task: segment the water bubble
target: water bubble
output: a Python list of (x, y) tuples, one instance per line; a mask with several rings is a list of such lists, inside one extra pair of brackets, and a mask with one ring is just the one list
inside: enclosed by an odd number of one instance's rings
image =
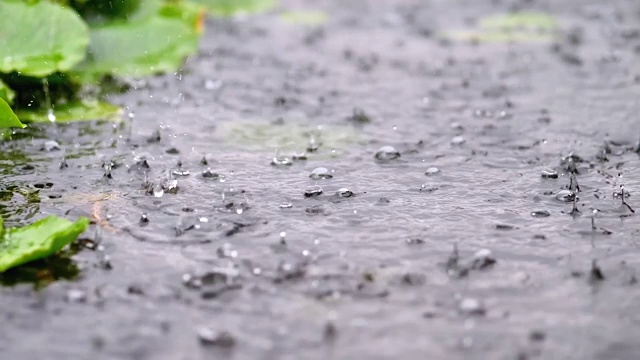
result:
[(431, 167), (426, 170), (425, 175), (430, 176), (432, 176), (440, 173), (440, 172), (439, 168), (435, 167)]
[(283, 203), (278, 206), (281, 208), (291, 208), (294, 206), (289, 202), (285, 203)]
[(464, 137), (462, 136), (456, 136), (452, 138), (451, 143), (453, 145), (461, 145), (465, 143), (466, 141)]
[(277, 156), (273, 158), (271, 162), (271, 165), (276, 166), (290, 166), (293, 164), (290, 158), (289, 158), (285, 156)]
[(576, 195), (573, 191), (567, 190), (566, 189), (558, 192), (555, 196), (556, 199), (562, 202), (573, 202)]
[(472, 298), (465, 298), (460, 301), (459, 306), (459, 310), (463, 313), (471, 315), (484, 315), (486, 311), (482, 303), (478, 299)]
[(304, 197), (308, 198), (312, 197), (316, 197), (322, 194), (323, 193), (323, 189), (320, 186), (316, 185), (315, 186), (311, 186), (305, 189), (304, 192)]
[(321, 179), (331, 179), (333, 176), (329, 170), (327, 168), (323, 167), (319, 167), (315, 169), (314, 169), (309, 176), (311, 178), (316, 180)]
[(380, 161), (387, 161), (394, 160), (400, 158), (401, 154), (392, 146), (383, 146), (377, 151), (374, 158)]
[(477, 269), (479, 270), (484, 269), (491, 266), (497, 262), (492, 253), (490, 249), (481, 249), (476, 252), (472, 257), (470, 263), (471, 263), (469, 267), (473, 269)]
[(557, 171), (552, 169), (546, 168), (541, 171), (541, 176), (542, 178), (557, 179), (559, 176)]
[(355, 196), (355, 195), (352, 191), (347, 188), (341, 188), (336, 191), (336, 196), (344, 198), (347, 198)]
[(86, 292), (82, 290), (76, 289), (72, 289), (67, 292), (66, 297), (66, 301), (74, 303), (85, 302), (87, 298)]
[(202, 177), (205, 178), (214, 180), (218, 180), (222, 182), (224, 179), (224, 175), (223, 175), (213, 172), (209, 169), (208, 169), (202, 173)]
[(164, 189), (162, 185), (158, 184), (157, 184), (153, 186), (152, 191), (153, 196), (158, 198), (163, 196), (164, 194)]
[(190, 175), (190, 171), (186, 170), (173, 170), (172, 173), (172, 175), (179, 176), (188, 176)]
[(202, 345), (207, 346), (213, 346), (226, 348), (230, 348), (235, 346), (236, 340), (234, 336), (229, 333), (225, 331), (219, 332), (221, 333), (216, 333), (212, 330), (208, 328), (203, 327), (198, 330), (198, 337)]
[(59, 143), (53, 140), (49, 140), (45, 142), (43, 148), (45, 151), (50, 152), (60, 150), (60, 146)]
[(531, 216), (537, 218), (541, 218), (548, 217), (551, 215), (548, 211), (544, 210), (537, 210), (531, 212)]

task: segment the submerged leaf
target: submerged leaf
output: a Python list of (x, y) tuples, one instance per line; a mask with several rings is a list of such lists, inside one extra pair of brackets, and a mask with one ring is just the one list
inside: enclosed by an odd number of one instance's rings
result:
[(2, 17), (0, 26), (0, 72), (9, 73), (15, 71), (23, 75), (36, 76), (45, 76), (58, 71), (68, 71), (85, 57), (86, 48), (89, 42), (88, 28), (77, 13), (60, 5), (44, 1), (37, 2), (5, 1), (0, 1), (0, 13)]
[(557, 27), (557, 22), (555, 18), (549, 14), (534, 12), (515, 12), (515, 13), (491, 15), (480, 19), (478, 22), (478, 27), (474, 29), (461, 29), (442, 32), (441, 35), (452, 40), (485, 42), (500, 43), (547, 43), (553, 41), (555, 35), (554, 31)]
[(87, 60), (79, 66), (80, 77), (91, 79), (104, 74), (112, 74), (120, 76), (131, 76), (136, 77), (177, 70), (186, 56), (196, 53), (198, 46), (198, 40), (202, 27), (202, 14), (198, 7), (180, 2), (162, 6), (156, 13), (131, 22), (116, 22), (91, 29), (91, 42), (88, 52)]
[(314, 26), (321, 25), (327, 21), (328, 17), (327, 13), (322, 11), (289, 11), (283, 12), (280, 16), (281, 20), (288, 23), (294, 24)]
[(241, 13), (255, 13), (268, 11), (276, 6), (276, 0), (192, 0), (195, 2), (205, 5), (209, 10), (211, 14), (219, 16), (232, 16)]
[(47, 257), (59, 251), (67, 245), (75, 240), (81, 233), (85, 231), (89, 224), (89, 220), (85, 218), (79, 218), (75, 223), (55, 216), (49, 216), (30, 225), (20, 228), (2, 229), (2, 236), (0, 239), (0, 272), (3, 272), (10, 268), (35, 260)]
[(12, 104), (14, 97), (15, 99), (15, 94), (13, 90), (6, 85), (1, 79), (0, 82), (0, 99), (4, 99), (6, 103), (11, 104)]
[[(55, 106), (53, 113), (57, 122), (87, 121), (94, 120), (104, 120), (117, 122), (121, 120), (122, 109), (114, 105), (99, 101), (77, 101), (66, 104)], [(50, 122), (48, 109), (41, 108), (36, 110), (21, 109), (17, 111), (18, 118), (26, 122)]]
[(0, 128), (7, 128), (14, 127), (21, 128), (25, 127), (19, 120), (5, 100), (2, 98), (0, 98)]

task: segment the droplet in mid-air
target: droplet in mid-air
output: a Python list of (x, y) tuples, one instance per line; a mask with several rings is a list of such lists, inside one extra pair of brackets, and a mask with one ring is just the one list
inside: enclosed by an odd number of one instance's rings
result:
[(162, 185), (158, 184), (157, 184), (153, 186), (152, 192), (153, 196), (158, 197), (158, 198), (163, 196), (164, 194), (164, 189)]
[(331, 179), (333, 176), (329, 170), (327, 168), (323, 167), (319, 167), (315, 169), (314, 169), (309, 176), (311, 178), (316, 180), (321, 179)]
[(375, 159), (381, 161), (387, 161), (394, 160), (400, 158), (401, 154), (398, 150), (392, 146), (383, 146), (377, 151), (375, 155)]

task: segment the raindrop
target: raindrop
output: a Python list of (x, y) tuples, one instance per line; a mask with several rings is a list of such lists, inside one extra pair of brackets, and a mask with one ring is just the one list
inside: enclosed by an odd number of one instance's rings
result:
[(279, 205), (279, 207), (284, 209), (285, 208), (291, 208), (294, 206), (289, 202), (285, 203), (283, 203)]
[(562, 202), (573, 202), (576, 195), (573, 191), (564, 189), (558, 192), (555, 196), (556, 199)]
[(551, 215), (548, 211), (544, 210), (537, 210), (531, 212), (531, 216), (537, 218), (543, 218), (548, 217)]
[(234, 336), (229, 333), (225, 331), (220, 332), (216, 333), (212, 330), (208, 328), (202, 328), (198, 330), (198, 337), (202, 345), (207, 346), (213, 346), (226, 348), (230, 348), (235, 346), (236, 340)]
[(347, 188), (341, 188), (336, 191), (336, 196), (344, 198), (347, 198), (355, 196), (355, 195), (352, 191)]
[(322, 188), (320, 186), (316, 185), (308, 187), (304, 191), (304, 197), (308, 198), (315, 197), (316, 197), (322, 194), (323, 192)]
[(146, 226), (149, 222), (149, 218), (148, 220), (147, 214), (142, 214), (139, 221), (139, 225), (142, 226)]
[(432, 176), (440, 173), (441, 171), (436, 167), (431, 167), (426, 170), (425, 175), (430, 176)]
[(190, 175), (190, 171), (186, 170), (173, 170), (172, 173), (172, 175), (179, 176), (188, 176)]
[(208, 164), (208, 161), (204, 155), (200, 161), (200, 165), (205, 166), (209, 165)]
[(497, 262), (492, 253), (490, 249), (481, 249), (476, 252), (471, 259), (471, 263), (470, 268), (475, 269), (484, 269), (495, 264)]
[(381, 161), (388, 161), (397, 159), (401, 156), (399, 152), (392, 146), (383, 146), (377, 151), (375, 155), (375, 159)]
[(293, 164), (290, 158), (283, 156), (277, 156), (273, 158), (271, 162), (271, 165), (276, 166), (290, 166)]
[(309, 176), (311, 178), (316, 180), (321, 179), (331, 179), (333, 176), (329, 170), (327, 168), (323, 167), (319, 167), (315, 169), (314, 169)]
[(164, 194), (164, 189), (162, 185), (158, 184), (157, 184), (153, 186), (152, 191), (153, 196), (158, 198), (163, 196)]
[(86, 292), (82, 290), (76, 289), (72, 289), (67, 292), (66, 296), (66, 300), (69, 302), (76, 303), (85, 302), (87, 298)]
[(61, 170), (69, 167), (69, 166), (65, 158), (63, 157), (60, 162), (59, 165), (59, 169), (61, 169)]
[(484, 315), (486, 311), (482, 303), (478, 299), (472, 298), (465, 298), (460, 301), (459, 306), (459, 310), (463, 313), (471, 315)]
[(307, 146), (306, 151), (312, 153), (318, 151), (319, 147), (321, 144), (317, 142), (315, 138), (313, 137), (311, 137), (311, 138), (308, 145)]
[(552, 169), (550, 169), (546, 168), (548, 169), (543, 169), (541, 172), (541, 176), (542, 178), (557, 179), (558, 177), (559, 176), (557, 171)]
[(286, 234), (287, 236), (286, 232), (282, 231), (284, 232), (280, 232), (279, 237), (280, 235), (280, 242), (281, 244), (285, 244), (286, 242)]
[(49, 140), (45, 142), (43, 148), (45, 151), (50, 152), (60, 150), (60, 146), (59, 143), (53, 140)]
[(453, 145), (462, 145), (466, 141), (463, 136), (456, 136), (452, 138), (451, 143)]

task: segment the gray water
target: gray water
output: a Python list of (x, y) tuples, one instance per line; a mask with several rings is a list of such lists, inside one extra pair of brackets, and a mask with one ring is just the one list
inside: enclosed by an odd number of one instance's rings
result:
[[(640, 226), (635, 213), (640, 175), (638, 101), (640, 94), (640, 9), (634, 1), (359, 1), (285, 2), (286, 7), (325, 9), (331, 17), (320, 29), (286, 24), (273, 14), (236, 21), (209, 21), (199, 54), (189, 59), (181, 72), (132, 83), (132, 91), (109, 99), (125, 108), (125, 122), (35, 126), (2, 145), (2, 184), (19, 186), (3, 195), (2, 212), (8, 225), (19, 225), (49, 214), (92, 217), (95, 225), (82, 236), (85, 246), (70, 255), (2, 274), (0, 293), (0, 353), (3, 359), (389, 359), (637, 359), (640, 355), (640, 292), (637, 284)], [(555, 15), (562, 27), (558, 42), (491, 43), (443, 42), (436, 34), (447, 29), (472, 27), (475, 18), (516, 8), (535, 9)], [(555, 195), (569, 188), (572, 165), (580, 188), (576, 203), (560, 201)], [(401, 157), (384, 161), (374, 157), (381, 146), (393, 146)], [(325, 167), (332, 178), (309, 178), (317, 167)], [(49, 140), (58, 141), (61, 151), (42, 150)], [(556, 180), (540, 176), (545, 168), (558, 171)], [(177, 194), (169, 189), (177, 179)], [(622, 204), (620, 185), (627, 193)], [(112, 178), (105, 177), (105, 162)]]

